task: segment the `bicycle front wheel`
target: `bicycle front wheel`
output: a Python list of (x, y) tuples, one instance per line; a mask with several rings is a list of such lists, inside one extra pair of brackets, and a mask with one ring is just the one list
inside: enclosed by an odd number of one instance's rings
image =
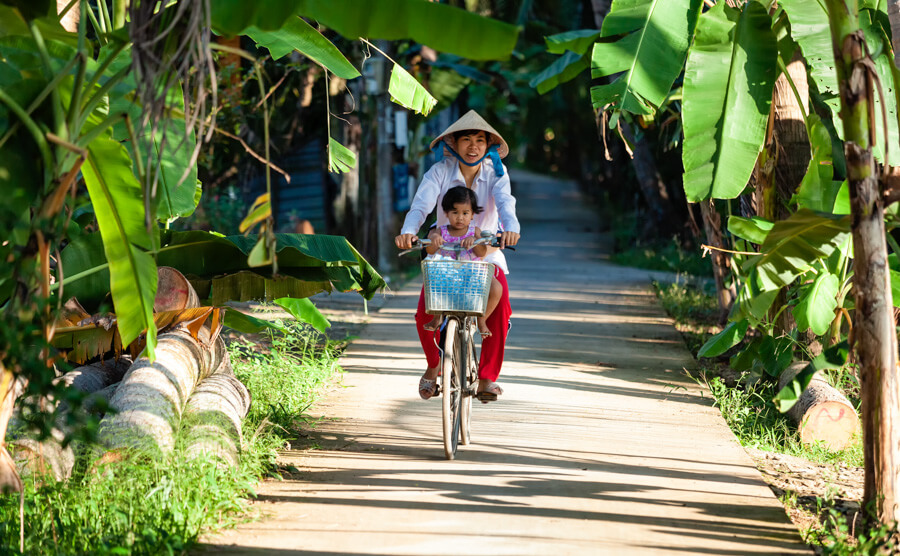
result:
[(461, 367), (464, 363), (464, 339), (460, 337), (457, 319), (449, 318), (445, 330), (444, 354), (442, 365), (442, 406), (444, 446), (446, 458), (450, 461), (454, 458), (458, 445), (461, 421), (462, 378)]
[(472, 400), (477, 388), (477, 368), (476, 353), (473, 336), (474, 332), (474, 323), (470, 323), (468, 328), (463, 336), (464, 354), (463, 360), (465, 363), (461, 367), (461, 377), (463, 377), (463, 385), (462, 387), (464, 392), (461, 403), (461, 420), (460, 443), (464, 445), (468, 445), (472, 442), (471, 429)]

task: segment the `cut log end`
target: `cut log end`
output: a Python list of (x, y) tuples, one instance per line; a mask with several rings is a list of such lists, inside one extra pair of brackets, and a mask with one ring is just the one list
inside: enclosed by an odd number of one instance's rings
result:
[(804, 444), (822, 443), (831, 450), (836, 451), (844, 450), (850, 446), (859, 432), (859, 425), (858, 418), (853, 408), (840, 401), (825, 401), (817, 404), (806, 412), (803, 421), (798, 428), (801, 440)]
[(191, 308), (196, 308), (200, 306), (198, 295), (187, 279), (177, 270), (170, 267), (158, 267), (158, 285), (154, 305), (154, 312), (175, 311)]

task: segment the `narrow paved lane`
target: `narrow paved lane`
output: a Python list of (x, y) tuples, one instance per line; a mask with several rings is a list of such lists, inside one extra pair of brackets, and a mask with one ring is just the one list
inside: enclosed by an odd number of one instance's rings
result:
[(513, 318), (506, 363), (500, 380), (506, 391), (501, 401), (473, 408), (473, 446), (461, 446), (455, 462), (443, 460), (439, 400), (420, 401), (415, 388), (424, 366), (411, 320), (420, 285), (412, 284), (392, 295), (341, 360), (346, 372), (342, 388), (333, 390), (314, 410), (323, 417), (311, 439), (317, 449), (285, 452), (281, 460), (299, 469), (292, 480), (265, 483), (260, 490), (261, 507), (271, 517), (208, 540), (211, 550), (232, 553), (446, 555), (646, 554), (667, 553), (707, 554), (808, 553), (785, 513), (711, 404), (709, 394), (684, 375), (695, 363), (651, 291), (649, 273), (607, 264), (595, 217), (570, 183), (516, 172), (512, 175), (524, 231), (521, 249), (509, 256)]

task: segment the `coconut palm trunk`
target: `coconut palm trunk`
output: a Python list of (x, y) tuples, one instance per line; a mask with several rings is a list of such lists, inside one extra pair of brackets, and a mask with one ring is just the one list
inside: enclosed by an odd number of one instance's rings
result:
[(208, 329), (202, 328), (196, 338), (187, 330), (174, 330), (160, 335), (156, 351), (156, 360), (152, 362), (144, 356), (136, 360), (125, 376), (109, 404), (117, 412), (101, 420), (99, 438), (102, 445), (112, 450), (125, 448), (170, 450), (174, 445), (174, 434), (188, 398), (198, 383), (217, 369), (228, 355), (223, 341), (217, 334), (212, 337)]
[(863, 506), (875, 510), (877, 519), (884, 524), (900, 522), (900, 397), (897, 374), (898, 352), (889, 280), (882, 199), (872, 149), (875, 136), (869, 114), (874, 99), (872, 75), (867, 70), (873, 63), (868, 53), (863, 33), (859, 28), (857, 3), (853, 0), (827, 0), (835, 60), (840, 85), (841, 115), (844, 125), (844, 147), (850, 191), (854, 253), (855, 339), (860, 372), (862, 425), (864, 438), (865, 473)]

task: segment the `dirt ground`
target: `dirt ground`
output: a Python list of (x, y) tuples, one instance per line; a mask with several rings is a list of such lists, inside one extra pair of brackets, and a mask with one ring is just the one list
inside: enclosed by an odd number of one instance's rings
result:
[(785, 510), (802, 533), (819, 525), (817, 516), (821, 513), (823, 503), (842, 513), (850, 523), (858, 524), (861, 500), (863, 495), (863, 468), (838, 464), (824, 464), (789, 455), (763, 451), (751, 448), (746, 448), (747, 453), (751, 456), (764, 478), (778, 498), (785, 503)]

